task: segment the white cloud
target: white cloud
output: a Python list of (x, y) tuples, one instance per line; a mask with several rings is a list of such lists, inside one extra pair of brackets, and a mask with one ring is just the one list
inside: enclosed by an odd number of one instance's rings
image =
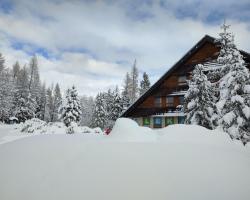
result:
[[(87, 93), (96, 94), (98, 91), (115, 84), (120, 84), (126, 72), (132, 64), (133, 60), (137, 57), (138, 65), (141, 71), (147, 71), (155, 77), (160, 76), (198, 41), (202, 37), (206, 34), (216, 36), (220, 30), (218, 25), (205, 23), (201, 20), (210, 13), (207, 11), (212, 9), (210, 3), (198, 4), (198, 15), (202, 17), (197, 19), (187, 18), (182, 19), (175, 17), (174, 13), (178, 6), (178, 4), (173, 3), (169, 5), (173, 10), (163, 9), (155, 2), (151, 5), (143, 5), (139, 8), (143, 11), (148, 12), (155, 17), (144, 20), (136, 20), (131, 17), (133, 11), (127, 12), (125, 3), (97, 1), (89, 3), (82, 1), (60, 1), (54, 2), (46, 0), (38, 3), (34, 1), (15, 1), (14, 8), (9, 14), (3, 13), (0, 14), (0, 26), (1, 36), (4, 42), (1, 44), (2, 52), (5, 56), (8, 64), (12, 64), (15, 60), (19, 60), (24, 63), (28, 61), (30, 55), (23, 50), (15, 50), (11, 45), (10, 37), (27, 44), (26, 51), (30, 44), (48, 49), (53, 56), (45, 59), (41, 54), (39, 59), (41, 67), (42, 78), (48, 82), (58, 82), (63, 85), (70, 85), (74, 82), (81, 89), (81, 93)], [(229, 21), (236, 36), (236, 42), (240, 48), (250, 52), (249, 23), (240, 21), (236, 19)], [(120, 64), (116, 61), (126, 61)], [(218, 3), (218, 7), (222, 5), (222, 3)]]

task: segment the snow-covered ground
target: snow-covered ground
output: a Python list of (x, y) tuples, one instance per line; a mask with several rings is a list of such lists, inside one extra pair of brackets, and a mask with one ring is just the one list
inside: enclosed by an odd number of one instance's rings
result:
[(94, 134), (44, 134), (20, 132), (20, 128), (14, 130), (14, 126), (0, 125), (0, 161), (0, 200), (64, 200), (73, 199), (104, 200), (161, 199), (209, 200), (213, 199), (228, 200), (232, 199), (249, 200), (250, 196), (250, 172), (250, 146), (244, 146), (239, 142), (233, 141), (224, 133), (217, 131), (211, 131), (198, 126), (184, 125), (173, 125), (163, 129), (153, 130), (144, 127), (140, 127), (133, 121), (126, 119), (119, 119), (110, 135)]

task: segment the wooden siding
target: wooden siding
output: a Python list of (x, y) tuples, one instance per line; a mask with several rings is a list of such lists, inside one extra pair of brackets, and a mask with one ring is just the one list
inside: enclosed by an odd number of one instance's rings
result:
[(209, 43), (205, 43), (201, 48), (200, 50), (195, 53), (187, 60), (185, 64), (192, 64), (204, 62), (208, 60), (217, 58), (218, 54), (220, 49), (215, 44)]

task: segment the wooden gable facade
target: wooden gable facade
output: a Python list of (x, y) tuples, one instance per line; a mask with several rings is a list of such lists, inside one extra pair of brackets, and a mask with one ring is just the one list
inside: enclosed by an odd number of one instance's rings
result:
[[(216, 60), (219, 54), (220, 49), (219, 44), (213, 37), (206, 35), (170, 69), (144, 94), (132, 105), (123, 113), (121, 117), (128, 117), (137, 120), (140, 125), (147, 125), (151, 127), (158, 127), (153, 125), (153, 123), (155, 120), (153, 117), (157, 118), (166, 116), (167, 118), (161, 119), (162, 127), (167, 125), (170, 117), (184, 117), (184, 113), (180, 113), (178, 110), (178, 106), (183, 105), (184, 95), (188, 88), (187, 82), (186, 80), (190, 78), (191, 73), (196, 65), (200, 63), (204, 64), (211, 63)], [(241, 52), (247, 64), (247, 66), (250, 70), (250, 54), (243, 51)], [(151, 124), (144, 123), (144, 118), (149, 120), (151, 115), (151, 122), (147, 122)], [(178, 121), (178, 119), (172, 119), (173, 122), (178, 123)], [(183, 122), (183, 119), (179, 121)]]

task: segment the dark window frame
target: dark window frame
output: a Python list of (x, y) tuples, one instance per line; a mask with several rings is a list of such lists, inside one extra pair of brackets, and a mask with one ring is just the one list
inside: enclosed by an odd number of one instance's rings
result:
[[(162, 117), (154, 117), (153, 120), (153, 127), (156, 128), (162, 128), (163, 121)], [(159, 124), (154, 122), (156, 122), (156, 119), (160, 119), (161, 121), (161, 123)]]

